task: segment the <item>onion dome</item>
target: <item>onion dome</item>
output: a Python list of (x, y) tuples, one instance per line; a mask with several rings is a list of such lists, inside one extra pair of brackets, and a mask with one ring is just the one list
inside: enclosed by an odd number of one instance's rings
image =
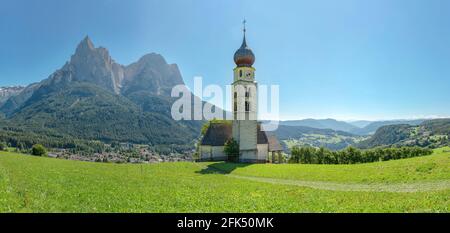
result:
[(250, 67), (254, 64), (255, 60), (255, 56), (250, 48), (247, 46), (245, 34), (246, 30), (244, 25), (244, 36), (242, 44), (240, 48), (235, 52), (234, 57), (234, 61), (238, 67)]

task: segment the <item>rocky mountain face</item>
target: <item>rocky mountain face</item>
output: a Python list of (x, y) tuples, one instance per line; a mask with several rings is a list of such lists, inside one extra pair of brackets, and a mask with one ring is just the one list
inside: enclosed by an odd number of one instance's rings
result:
[(128, 95), (134, 92), (141, 91), (146, 91), (152, 94), (157, 95), (170, 96), (171, 90), (175, 85), (184, 84), (181, 74), (176, 64), (168, 64), (161, 55), (153, 53), (144, 56), (138, 61), (123, 68), (124, 76), (123, 82), (121, 84), (122, 88), (120, 92), (124, 95)]
[(173, 86), (180, 84), (184, 84), (181, 74), (176, 64), (168, 64), (162, 56), (155, 53), (151, 53), (144, 56), (136, 62), (126, 66), (117, 63), (111, 58), (107, 49), (102, 47), (96, 49), (88, 36), (80, 42), (70, 60), (60, 69), (56, 71), (45, 80), (39, 83), (33, 84), (25, 88), (24, 93), (20, 94), (16, 98), (12, 98), (1, 106), (0, 110), (6, 114), (11, 115), (20, 108), (34, 95), (50, 92), (50, 89), (57, 89), (68, 83), (75, 82), (84, 82), (96, 85), (117, 94), (126, 96), (143, 90), (147, 94), (165, 97), (170, 97), (170, 93)]
[(12, 86), (10, 87), (0, 87), (0, 105), (6, 101), (11, 97), (17, 95), (26, 88), (22, 86)]
[(41, 85), (41, 83), (33, 83), (24, 88), (21, 92), (16, 95), (12, 96), (5, 100), (4, 104), (0, 104), (0, 112), (1, 112), (8, 116), (10, 115), (17, 109), (27, 100), (28, 100)]
[(171, 118), (170, 109), (174, 99), (169, 96), (173, 86), (184, 83), (177, 65), (167, 63), (161, 55), (153, 53), (144, 56), (136, 62), (126, 66), (117, 63), (111, 58), (107, 49), (101, 47), (96, 48), (87, 36), (80, 43), (68, 62), (60, 69), (56, 71), (43, 81), (30, 85), (1, 105), (0, 109), (14, 125), (23, 127), (29, 130), (55, 133), (79, 138), (106, 141), (118, 141), (155, 144), (181, 144), (188, 143), (198, 136), (203, 121), (176, 121)]
[(95, 84), (116, 93), (120, 93), (121, 84), (124, 78), (124, 72), (123, 67), (112, 60), (107, 49), (101, 47), (95, 48), (89, 37), (86, 37), (78, 46), (75, 53), (67, 64), (62, 68), (60, 72), (55, 73), (54, 79), (61, 79), (65, 78), (69, 81), (83, 81)]

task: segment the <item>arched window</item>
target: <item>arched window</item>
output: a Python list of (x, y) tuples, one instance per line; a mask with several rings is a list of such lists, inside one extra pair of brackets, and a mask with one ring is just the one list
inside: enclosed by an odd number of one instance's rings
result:
[(245, 104), (245, 111), (248, 112), (250, 111), (250, 105), (248, 101), (246, 101)]

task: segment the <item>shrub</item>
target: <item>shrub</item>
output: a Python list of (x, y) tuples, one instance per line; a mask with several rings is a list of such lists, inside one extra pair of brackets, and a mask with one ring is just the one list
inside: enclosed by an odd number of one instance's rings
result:
[(224, 152), (228, 157), (231, 160), (235, 160), (238, 158), (239, 154), (239, 144), (232, 138), (228, 140), (227, 140), (224, 146)]
[(39, 156), (46, 156), (47, 154), (46, 148), (42, 145), (40, 144), (36, 144), (32, 146), (32, 155)]
[(0, 152), (2, 150), (6, 150), (7, 148), (7, 147), (6, 143), (2, 142), (0, 142)]

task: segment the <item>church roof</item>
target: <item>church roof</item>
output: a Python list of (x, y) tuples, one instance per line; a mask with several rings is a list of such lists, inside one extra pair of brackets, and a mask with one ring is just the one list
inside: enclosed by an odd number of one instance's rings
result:
[(235, 52), (234, 56), (234, 60), (237, 66), (240, 67), (244, 66), (246, 67), (250, 67), (254, 64), (255, 60), (255, 56), (252, 50), (247, 46), (245, 36), (244, 37), (241, 47)]
[[(226, 123), (210, 123), (210, 126), (209, 126), (207, 131), (201, 141), (201, 145), (222, 146), (224, 145), (227, 140), (232, 138), (232, 124)], [(257, 131), (257, 144), (268, 144), (269, 142), (268, 137), (266, 134), (266, 132), (261, 130), (261, 128), (260, 124), (258, 124)]]
[(209, 127), (203, 138), (202, 137), (201, 145), (222, 146), (223, 146), (228, 139), (232, 138), (232, 126), (231, 124), (223, 123), (213, 123), (211, 122)]
[(269, 136), (268, 137), (269, 151), (282, 151), (283, 149), (277, 138), (273, 135), (271, 135)]

